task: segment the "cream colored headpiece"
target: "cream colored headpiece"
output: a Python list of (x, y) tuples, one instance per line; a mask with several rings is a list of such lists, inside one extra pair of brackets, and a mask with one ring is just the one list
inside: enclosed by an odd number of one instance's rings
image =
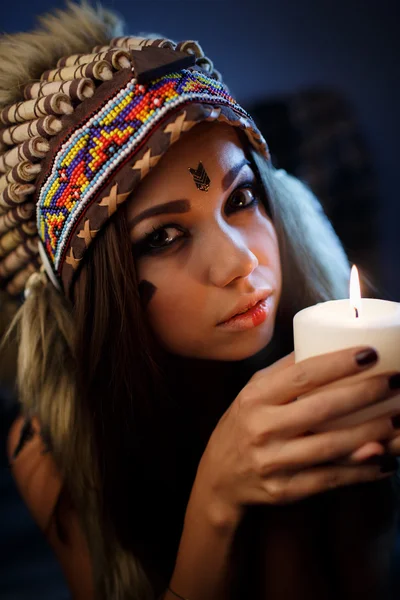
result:
[[(0, 284), (13, 296), (21, 293), (30, 275), (43, 264), (53, 283), (69, 295), (75, 273), (86, 249), (101, 228), (170, 146), (195, 124), (205, 120), (219, 120), (241, 128), (257, 150), (268, 157), (266, 144), (251, 118), (230, 95), (213, 65), (196, 42), (186, 41), (176, 44), (170, 40), (133, 37), (119, 37), (111, 40), (107, 46), (95, 46), (91, 54), (79, 54), (59, 59), (56, 69), (44, 71), (39, 81), (28, 84), (24, 90), (25, 101), (4, 108), (0, 113)], [(192, 56), (190, 67), (177, 67), (183, 61)]]

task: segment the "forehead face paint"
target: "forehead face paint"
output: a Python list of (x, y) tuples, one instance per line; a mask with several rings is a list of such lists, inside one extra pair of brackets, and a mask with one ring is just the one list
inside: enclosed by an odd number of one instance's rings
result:
[(193, 177), (196, 186), (199, 190), (207, 192), (210, 186), (210, 179), (201, 161), (196, 169), (194, 169), (189, 167), (189, 171)]
[(146, 309), (153, 296), (157, 289), (152, 283), (146, 280), (141, 280), (138, 285), (138, 289), (141, 302), (144, 310)]

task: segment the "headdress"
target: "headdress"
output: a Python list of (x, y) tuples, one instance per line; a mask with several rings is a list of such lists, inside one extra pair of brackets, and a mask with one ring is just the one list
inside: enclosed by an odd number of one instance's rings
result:
[(107, 46), (96, 46), (90, 54), (79, 54), (60, 59), (55, 69), (43, 72), (40, 81), (27, 84), (24, 90), (25, 100), (7, 107), (0, 111), (0, 284), (12, 295), (21, 294), (29, 276), (43, 265), (53, 284), (70, 296), (74, 277), (88, 247), (105, 224), (172, 144), (200, 121), (221, 121), (242, 129), (255, 149), (268, 158), (266, 143), (250, 116), (233, 98), (210, 61), (196, 42), (187, 41), (176, 44), (170, 40), (132, 37), (119, 37), (111, 40)]

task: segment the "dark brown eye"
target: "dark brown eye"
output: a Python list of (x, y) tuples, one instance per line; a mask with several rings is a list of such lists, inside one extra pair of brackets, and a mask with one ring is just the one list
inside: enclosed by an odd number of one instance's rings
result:
[(158, 227), (154, 227), (152, 232), (146, 233), (143, 239), (133, 244), (133, 249), (134, 257), (137, 258), (144, 255), (163, 251), (171, 247), (181, 239), (185, 237), (184, 231), (177, 226), (172, 224), (168, 224)]
[(174, 228), (161, 228), (156, 230), (152, 233), (148, 235), (146, 239), (148, 246), (154, 248), (158, 248), (162, 247), (171, 243), (174, 238), (168, 234), (166, 230)]
[(242, 206), (246, 205), (254, 200), (254, 195), (252, 191), (248, 188), (244, 188), (235, 192), (232, 199), (234, 204), (237, 206)]
[(225, 211), (229, 214), (238, 210), (247, 208), (254, 205), (258, 203), (258, 198), (252, 187), (241, 187), (234, 191), (230, 197)]
[[(181, 247), (180, 243), (184, 244), (190, 235), (187, 231), (176, 224), (170, 223), (158, 227), (154, 227), (153, 231), (146, 233), (142, 240), (133, 243), (132, 248), (133, 254), (136, 259), (146, 255), (159, 254), (171, 248), (175, 248), (175, 244), (178, 243), (177, 250)], [(259, 204), (259, 200), (261, 196), (256, 183), (253, 181), (245, 184), (242, 184), (231, 194), (226, 203), (225, 208), (225, 214), (229, 215), (238, 212), (255, 207)]]

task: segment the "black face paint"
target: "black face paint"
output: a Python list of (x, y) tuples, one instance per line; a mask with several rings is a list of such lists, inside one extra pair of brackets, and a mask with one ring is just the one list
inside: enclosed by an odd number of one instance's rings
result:
[(35, 433), (30, 419), (25, 419), (24, 424), (21, 430), (20, 434), (20, 438), (12, 456), (12, 460), (15, 460), (22, 449), (28, 441), (29, 441), (34, 437)]
[(203, 162), (199, 162), (197, 169), (189, 168), (188, 169), (192, 176), (196, 186), (199, 190), (207, 192), (209, 189), (211, 181), (202, 163)]
[(142, 305), (144, 309), (146, 309), (153, 296), (157, 289), (152, 283), (146, 280), (141, 280), (138, 285), (139, 294)]

